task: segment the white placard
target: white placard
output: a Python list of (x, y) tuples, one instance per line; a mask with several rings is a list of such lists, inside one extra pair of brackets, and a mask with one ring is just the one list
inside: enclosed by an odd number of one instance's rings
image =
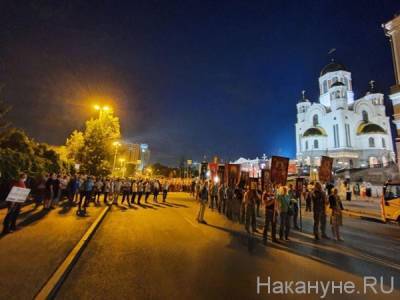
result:
[(31, 190), (26, 188), (22, 188), (14, 186), (11, 190), (6, 199), (6, 201), (12, 202), (23, 203), (25, 202)]

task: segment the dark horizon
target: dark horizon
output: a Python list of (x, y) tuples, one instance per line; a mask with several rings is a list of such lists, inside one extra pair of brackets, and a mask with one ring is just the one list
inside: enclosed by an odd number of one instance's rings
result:
[[(356, 100), (364, 95), (371, 79), (375, 80), (377, 89), (383, 92), (390, 117), (392, 109), (387, 94), (395, 81), (389, 40), (384, 34), (381, 24), (390, 20), (400, 8), (399, 1), (326, 1), (319, 3), (312, 1), (257, 1), (250, 4), (240, 1), (189, 1), (142, 1), (99, 4), (94, 1), (58, 1), (54, 4), (31, 1), (24, 5), (6, 1), (0, 3), (1, 13), (0, 83), (4, 85), (2, 98), (13, 107), (9, 117), (14, 125), (22, 128), (37, 140), (54, 144), (62, 144), (73, 129), (82, 127), (86, 118), (97, 115), (91, 106), (95, 103), (112, 105), (121, 120), (123, 138), (150, 145), (152, 161), (176, 166), (182, 157), (198, 160), (216, 155), (228, 160), (268, 155), (295, 156), (295, 137), (296, 105), (303, 89), (307, 91), (307, 97), (314, 102), (318, 101), (318, 78), (320, 70), (334, 57), (336, 61), (343, 63), (352, 74)], [(327, 54), (332, 47), (338, 49), (332, 56)]]

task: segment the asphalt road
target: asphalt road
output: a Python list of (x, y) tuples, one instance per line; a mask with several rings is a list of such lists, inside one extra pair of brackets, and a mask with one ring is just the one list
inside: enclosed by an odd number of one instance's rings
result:
[[(150, 203), (145, 207), (113, 207), (104, 220), (57, 294), (57, 299), (261, 299), (270, 298), (272, 294), (274, 299), (319, 299), (323, 293), (320, 286), (317, 295), (315, 289), (310, 288), (311, 294), (294, 294), (282, 295), (280, 289), (268, 292), (267, 288), (262, 287), (257, 295), (257, 275), (265, 283), (270, 276), (271, 283), (279, 281), (323, 281), (326, 285), (330, 281), (340, 282), (353, 281), (359, 293), (337, 295), (340, 290), (329, 290), (324, 299), (399, 299), (400, 293), (400, 227), (392, 225), (387, 225), (351, 218), (344, 218), (343, 243), (329, 240), (316, 243), (312, 240), (310, 215), (304, 218), (304, 233), (292, 231), (290, 241), (265, 246), (257, 241), (252, 251), (248, 251), (248, 239), (241, 224), (234, 224), (215, 212), (206, 211), (206, 219), (209, 225), (198, 224), (195, 220), (198, 204), (186, 194), (172, 193), (168, 203), (164, 205)], [(374, 294), (370, 288), (364, 295), (363, 276), (383, 276), (385, 284), (384, 289), (389, 289), (390, 276), (394, 276), (394, 291), (389, 294), (384, 294), (377, 288), (378, 294)]]

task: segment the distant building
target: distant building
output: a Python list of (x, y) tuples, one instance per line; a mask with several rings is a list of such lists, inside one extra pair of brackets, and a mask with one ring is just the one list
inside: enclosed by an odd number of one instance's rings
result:
[(148, 144), (128, 144), (128, 159), (129, 163), (131, 163), (137, 165), (137, 170), (142, 170), (149, 164), (150, 158), (150, 152)]
[(370, 88), (363, 97), (355, 100), (353, 90), (352, 75), (345, 65), (332, 61), (321, 70), (319, 81), (320, 94), (318, 102), (311, 102), (306, 98), (304, 93), (297, 106), (296, 141), (296, 155), (299, 166), (319, 166), (321, 156), (329, 156), (334, 158), (334, 167), (339, 168), (351, 168), (387, 165), (394, 160), (394, 154), (390, 123), (390, 119), (386, 114), (383, 94), (375, 91), (374, 82), (370, 81)]
[(148, 146), (148, 144), (140, 144), (140, 157), (139, 170), (143, 170), (149, 163), (150, 159), (150, 150)]
[(389, 37), (392, 49), (393, 60), (395, 79), (395, 84), (391, 88), (391, 93), (389, 96), (392, 102), (393, 106), (394, 113), (393, 117), (393, 121), (396, 126), (397, 132), (396, 142), (397, 154), (397, 159), (398, 165), (400, 158), (400, 16), (395, 17), (395, 18), (383, 25), (386, 35)]

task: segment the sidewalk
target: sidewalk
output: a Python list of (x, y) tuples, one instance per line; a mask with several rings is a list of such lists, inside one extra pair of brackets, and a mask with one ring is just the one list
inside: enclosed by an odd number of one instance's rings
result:
[[(32, 299), (42, 286), (48, 279), (84, 234), (101, 211), (104, 206), (93, 207), (92, 203), (88, 210), (88, 215), (84, 217), (77, 217), (75, 207), (69, 210), (67, 207), (59, 207), (49, 212), (45, 212), (41, 208), (34, 209), (34, 205), (31, 204), (23, 207), (17, 223), (20, 229), (11, 234), (4, 235), (0, 235), (0, 277), (4, 279), (0, 281), (0, 292), (1, 298), (8, 299)], [(6, 212), (5, 208), (4, 210), (0, 210), (0, 219), (3, 220)]]
[(381, 215), (380, 198), (371, 198), (367, 199), (361, 200), (342, 201), (344, 208), (344, 212), (350, 215), (368, 218), (376, 219), (381, 221), (382, 219)]

